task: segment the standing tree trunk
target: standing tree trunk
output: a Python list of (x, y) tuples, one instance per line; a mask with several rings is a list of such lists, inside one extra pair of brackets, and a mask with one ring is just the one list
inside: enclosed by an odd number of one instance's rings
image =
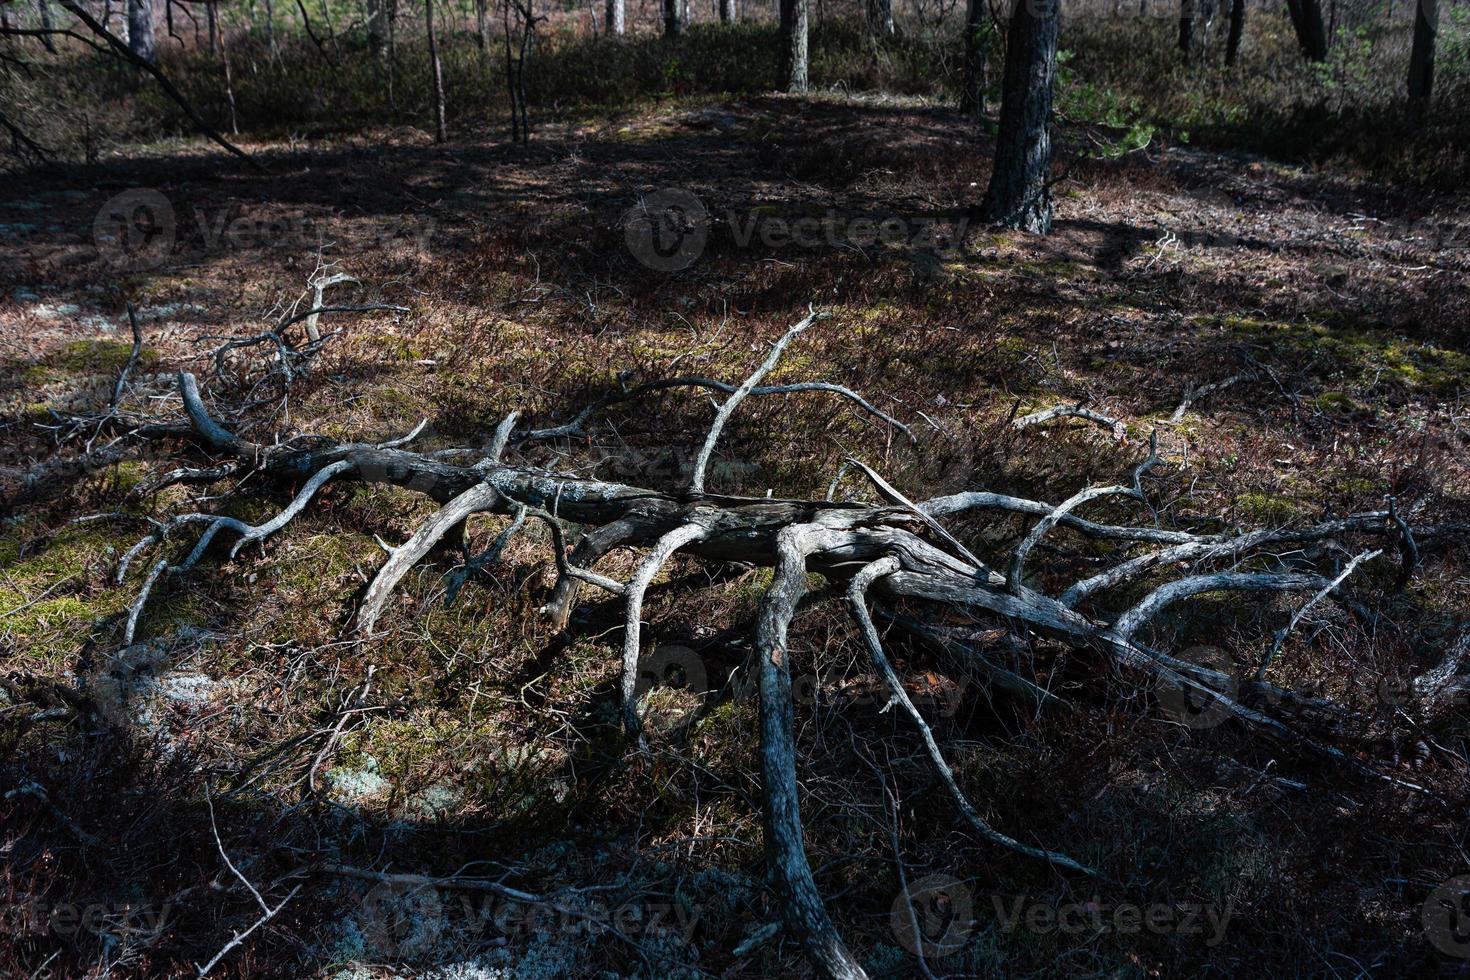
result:
[(985, 113), (985, 94), (988, 81), (988, 37), (987, 0), (968, 0), (967, 12), (964, 30), (964, 69), (960, 108), (961, 114), (977, 119)]
[(488, 0), (475, 0), (476, 28), (476, 43), (479, 50), (488, 53), (491, 41), (490, 37)]
[(884, 36), (892, 36), (895, 32), (895, 26), (892, 5), (892, 0), (868, 0), (866, 7), (869, 26), (873, 33)]
[(734, 0), (719, 0), (719, 16), (721, 24), (729, 24), (735, 22), (735, 4)]
[(625, 34), (626, 26), (625, 0), (607, 0), (606, 7), (606, 29), (609, 34), (619, 36)]
[(150, 63), (155, 61), (155, 53), (153, 19), (151, 0), (128, 0), (127, 5), (128, 39), (129, 49), (133, 54)]
[(1008, 31), (1001, 106), (994, 165), (981, 215), (987, 221), (1040, 234), (1050, 232), (1052, 212), (1048, 181), (1051, 153), (1049, 131), (1059, 23), (1059, 0), (1014, 0)]
[[(54, 29), (54, 25), (49, 0), (37, 0), (37, 4), (41, 27), (45, 31), (50, 31)], [(48, 53), (55, 54), (57, 50), (53, 38), (47, 34), (42, 36), (42, 42), (45, 49)]]
[(426, 33), (431, 71), (431, 92), (435, 131), (435, 142), (442, 143), (447, 140), (447, 131), (442, 70), (434, 27), (433, 0), (425, 0), (426, 20)]
[(1230, 17), (1229, 29), (1225, 59), (1227, 65), (1233, 66), (1237, 63), (1240, 45), (1242, 38), (1246, 12), (1246, 0), (1233, 0)]
[(675, 38), (682, 34), (684, 25), (681, 14), (681, 5), (680, 0), (663, 0), (664, 37), (669, 38)]
[(269, 54), (274, 55), (276, 51), (276, 42), (274, 30), (274, 0), (264, 0), (266, 44)]
[(218, 35), (218, 25), (216, 5), (215, 0), (208, 0), (205, 5), (206, 13), (208, 51), (212, 55), (217, 53), (219, 40)]
[(1408, 76), (1408, 92), (1412, 110), (1420, 121), (1426, 117), (1432, 91), (1436, 40), (1439, 19), (1438, 0), (1418, 0), (1415, 17), (1411, 55)]
[(367, 0), (366, 11), (366, 25), (368, 44), (373, 53), (382, 53), (386, 37), (386, 9), (384, 0)]
[(1191, 57), (1194, 45), (1194, 23), (1196, 8), (1196, 0), (1181, 0), (1177, 46), (1188, 61)]
[(809, 90), (808, 67), (808, 0), (779, 0), (782, 36), (783, 40), (780, 87), (784, 92), (803, 93)]
[(1288, 11), (1292, 20), (1301, 50), (1307, 59), (1316, 62), (1324, 61), (1328, 55), (1329, 38), (1325, 27), (1320, 0), (1287, 0)]

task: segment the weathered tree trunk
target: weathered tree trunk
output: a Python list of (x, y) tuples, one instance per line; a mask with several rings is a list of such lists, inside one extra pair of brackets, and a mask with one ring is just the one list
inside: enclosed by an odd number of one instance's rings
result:
[[(37, 5), (41, 27), (45, 31), (50, 31), (54, 29), (54, 23), (50, 6), (49, 0), (37, 0)], [(43, 35), (42, 42), (46, 51), (53, 54), (57, 51), (53, 38), (48, 35)]]
[(988, 44), (989, 32), (987, 0), (968, 0), (964, 32), (963, 75), (960, 108), (961, 114), (977, 119), (985, 113), (985, 95), (988, 82)]
[(1286, 0), (1290, 16), (1303, 54), (1309, 61), (1320, 62), (1326, 59), (1329, 47), (1329, 39), (1324, 20), (1320, 0)]
[(1226, 64), (1232, 66), (1237, 63), (1246, 15), (1246, 0), (1233, 0), (1231, 9), (1229, 29), (1225, 58)]
[(274, 26), (274, 0), (264, 0), (265, 20), (265, 30), (267, 49), (270, 54), (274, 55), (276, 51), (276, 42)]
[(153, 63), (156, 57), (155, 50), (153, 16), (151, 0), (127, 0), (128, 39), (129, 49), (141, 59)]
[(724, 24), (729, 24), (734, 22), (736, 18), (735, 11), (735, 0), (719, 0), (719, 14), (720, 22)]
[(436, 142), (441, 143), (447, 141), (447, 130), (445, 110), (445, 99), (442, 72), (435, 31), (433, 9), (434, 0), (425, 0), (426, 22), (426, 33), (431, 71), (431, 92)]
[(779, 0), (782, 37), (782, 53), (780, 88), (789, 93), (803, 93), (809, 91), (808, 64), (808, 0)]
[(664, 37), (673, 39), (679, 36), (683, 33), (684, 23), (680, 0), (663, 0)]
[(1426, 117), (1432, 92), (1436, 41), (1439, 17), (1438, 0), (1418, 0), (1415, 17), (1411, 55), (1408, 76), (1408, 93), (1411, 106), (1416, 116), (1421, 120)]
[(207, 40), (209, 53), (213, 55), (218, 52), (219, 42), (217, 8), (215, 0), (210, 0), (205, 4), (206, 12)]
[(606, 29), (609, 34), (617, 36), (624, 35), (626, 28), (625, 0), (607, 0), (606, 7)]
[(1187, 60), (1192, 56), (1194, 44), (1194, 23), (1196, 7), (1196, 0), (1181, 0), (1177, 45)]
[(488, 0), (475, 0), (476, 32), (476, 43), (479, 50), (488, 53), (490, 46), (489, 11)]
[(1015, 0), (1008, 30), (1001, 107), (994, 165), (982, 211), (985, 220), (1039, 234), (1051, 231), (1052, 210), (1048, 179), (1051, 158), (1050, 123), (1059, 21), (1059, 0)]

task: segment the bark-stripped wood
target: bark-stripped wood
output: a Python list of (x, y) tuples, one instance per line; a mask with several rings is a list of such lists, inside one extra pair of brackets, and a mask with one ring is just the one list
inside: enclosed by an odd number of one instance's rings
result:
[[(570, 476), (503, 459), (517, 445), (565, 434), (569, 426), (517, 434), (514, 412), (500, 423), (485, 450), (410, 451), (404, 447), (415, 434), (385, 443), (286, 442), (268, 445), (242, 438), (212, 416), (192, 374), (178, 376), (187, 426), (153, 424), (158, 435), (188, 431), (213, 457), (213, 469), (181, 468), (173, 473), (227, 473), (299, 487), (281, 514), (256, 526), (226, 517), (191, 512), (160, 521), (120, 562), (119, 583), (134, 560), (192, 525), (205, 526), (180, 563), (156, 558), (128, 610), (124, 641), (131, 644), (150, 593), (167, 576), (181, 576), (202, 559), (211, 541), (226, 530), (236, 535), (233, 551), (278, 533), (332, 480), (387, 484), (421, 493), (443, 505), (389, 556), (365, 592), (355, 622), (359, 639), (371, 642), (395, 587), (445, 536), (479, 513), (513, 518), (491, 547), (450, 576), (450, 600), (476, 570), (495, 560), (530, 516), (550, 527), (559, 582), (544, 610), (557, 628), (566, 627), (580, 582), (622, 598), (626, 616), (621, 662), (622, 719), (634, 744), (644, 743), (636, 705), (643, 595), (676, 552), (712, 562), (737, 562), (774, 568), (773, 580), (760, 603), (752, 653), (757, 681), (765, 843), (771, 878), (789, 932), (824, 976), (853, 978), (865, 976), (828, 915), (804, 847), (788, 632), (816, 573), (842, 592), (873, 665), (917, 729), (933, 767), (959, 814), (982, 839), (1065, 872), (1098, 874), (1076, 859), (992, 829), (962, 792), (934, 733), (905, 691), (874, 624), (875, 615), (950, 661), (966, 662), (996, 686), (1043, 706), (1065, 702), (1007, 666), (991, 663), (962, 633), (897, 608), (946, 609), (993, 618), (1022, 651), (1028, 633), (1043, 635), (1107, 658), (1123, 672), (1183, 690), (1261, 734), (1296, 745), (1399, 787), (1419, 789), (1286, 725), (1281, 719), (1225, 693), (1230, 678), (1135, 639), (1166, 608), (1203, 593), (1223, 591), (1316, 592), (1294, 618), (1342, 587), (1350, 572), (1377, 556), (1367, 552), (1334, 579), (1308, 570), (1241, 570), (1266, 547), (1356, 536), (1425, 541), (1470, 532), (1467, 525), (1410, 526), (1396, 510), (1356, 514), (1304, 528), (1209, 533), (1099, 523), (1077, 515), (1080, 508), (1106, 495), (1141, 501), (1143, 475), (1160, 461), (1154, 452), (1132, 472), (1131, 485), (1083, 489), (1059, 505), (977, 490), (915, 503), (865, 464), (850, 459), (876, 489), (879, 502), (755, 498), (707, 493), (700, 478), (724, 423), (774, 365), (786, 343), (817, 319), (815, 313), (791, 329), (757, 371), (731, 392), (702, 445), (693, 486), (661, 490)], [(1055, 599), (1023, 584), (1025, 561), (1045, 535), (1066, 531), (1145, 550), (1074, 584)], [(1007, 576), (991, 571), (939, 519), (984, 510), (1039, 519), (1014, 552)], [(1101, 594), (1178, 564), (1228, 560), (1235, 568), (1165, 581), (1116, 618), (1090, 608)], [(1438, 706), (1455, 689), (1470, 646), (1462, 637), (1450, 656), (1416, 685), (1426, 705)], [(648, 549), (628, 583), (595, 572), (598, 559), (620, 547)], [(1279, 704), (1292, 700), (1259, 677), (1240, 688)], [(565, 525), (589, 529), (568, 555)]]

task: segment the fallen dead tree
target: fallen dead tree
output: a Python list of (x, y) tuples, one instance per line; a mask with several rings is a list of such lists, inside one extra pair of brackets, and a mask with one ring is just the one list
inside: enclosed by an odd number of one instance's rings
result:
[[(193, 441), (212, 456), (210, 468), (173, 472), (247, 474), (298, 488), (278, 515), (258, 525), (207, 513), (184, 513), (159, 521), (120, 561), (119, 584), (141, 556), (181, 538), (178, 554), (153, 560), (129, 609), (122, 640), (131, 643), (148, 597), (166, 581), (187, 575), (217, 542), (229, 541), (231, 555), (284, 530), (332, 480), (388, 484), (426, 495), (442, 505), (386, 560), (364, 592), (352, 629), (365, 644), (378, 635), (386, 604), (403, 577), (475, 514), (501, 514), (513, 519), (484, 555), (467, 558), (456, 591), (469, 571), (492, 562), (531, 519), (548, 526), (559, 576), (544, 611), (559, 628), (566, 625), (581, 584), (621, 598), (626, 611), (621, 664), (622, 718), (631, 747), (645, 744), (637, 693), (643, 596), (673, 555), (771, 567), (775, 575), (759, 606), (752, 657), (758, 697), (765, 842), (771, 877), (789, 931), (825, 976), (864, 977), (827, 914), (805, 852), (800, 812), (788, 632), (817, 573), (845, 600), (876, 672), (920, 734), (931, 764), (960, 814), (980, 838), (1070, 874), (1099, 877), (1099, 872), (1062, 853), (1024, 843), (989, 825), (963, 792), (931, 731), (888, 660), (873, 614), (942, 649), (964, 645), (954, 632), (896, 612), (900, 608), (947, 608), (993, 619), (1010, 636), (1042, 635), (1105, 656), (1125, 674), (1170, 686), (1269, 738), (1410, 791), (1422, 792), (1263, 708), (1300, 701), (1258, 677), (1233, 689), (1221, 672), (1151, 648), (1136, 638), (1163, 610), (1208, 591), (1299, 593), (1314, 604), (1342, 590), (1354, 568), (1377, 557), (1368, 550), (1337, 575), (1296, 567), (1242, 572), (1250, 557), (1316, 542), (1363, 536), (1396, 545), (1408, 564), (1418, 542), (1468, 531), (1464, 525), (1410, 526), (1393, 512), (1367, 512), (1303, 528), (1205, 534), (1163, 528), (1095, 523), (1076, 514), (1086, 503), (1105, 498), (1144, 500), (1144, 478), (1162, 462), (1153, 449), (1124, 485), (1086, 488), (1060, 505), (980, 491), (914, 503), (867, 465), (849, 461), (871, 483), (876, 502), (757, 498), (723, 495), (705, 489), (705, 473), (724, 426), (745, 398), (815, 390), (837, 394), (890, 421), (849, 390), (825, 383), (760, 387), (792, 340), (822, 318), (815, 311), (787, 331), (757, 370), (738, 387), (699, 378), (679, 381), (728, 393), (697, 455), (688, 485), (666, 490), (586, 479), (518, 464), (505, 458), (517, 447), (582, 429), (587, 412), (565, 427), (519, 432), (514, 412), (499, 425), (485, 448), (418, 453), (405, 448), (419, 431), (388, 443), (345, 443), (319, 438), (268, 445), (243, 438), (214, 417), (192, 374), (180, 373), (178, 386)], [(1075, 584), (1055, 598), (1030, 588), (1025, 569), (1046, 537), (1060, 529), (1145, 550)], [(939, 519), (974, 510), (1038, 518), (1001, 569), (980, 560)], [(1232, 570), (1190, 574), (1158, 585), (1118, 616), (1097, 612), (1098, 598), (1177, 566), (1227, 562)], [(630, 580), (618, 581), (594, 571), (600, 557), (627, 546), (646, 550)], [(586, 529), (573, 548), (565, 547), (572, 526)], [(1438, 676), (1425, 681), (1426, 690), (1445, 688)]]

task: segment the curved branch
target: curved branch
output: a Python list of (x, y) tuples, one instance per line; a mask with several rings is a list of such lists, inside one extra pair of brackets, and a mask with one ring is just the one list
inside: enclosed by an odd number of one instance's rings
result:
[(898, 676), (882, 649), (881, 640), (866, 607), (866, 591), (873, 582), (898, 570), (900, 564), (896, 558), (887, 557), (865, 566), (849, 583), (847, 595), (851, 613), (858, 624), (872, 660), (884, 677), (892, 696), (906, 711), (919, 731), (933, 766), (961, 813), (981, 837), (1009, 850), (1096, 878), (1098, 873), (1063, 854), (1026, 845), (990, 827), (970, 803), (960, 788), (929, 727), (909, 697)]
[(640, 645), (642, 604), (647, 588), (662, 567), (679, 548), (709, 537), (709, 528), (699, 524), (688, 524), (671, 530), (660, 538), (638, 567), (626, 587), (626, 617), (620, 686), (622, 701), (622, 715), (627, 736), (642, 745), (641, 721), (638, 714), (636, 691)]
[(740, 404), (760, 381), (773, 370), (790, 341), (819, 320), (827, 318), (830, 314), (811, 310), (802, 320), (790, 327), (774, 345), (765, 360), (727, 400), (719, 409), (695, 462), (689, 486), (690, 493), (701, 496), (704, 492), (704, 479), (707, 466), (723, 428)]
[(1256, 673), (1255, 680), (1259, 682), (1264, 680), (1269, 667), (1279, 652), (1288, 634), (1311, 608), (1326, 597), (1349, 577), (1362, 562), (1370, 560), (1382, 554), (1382, 550), (1371, 550), (1355, 556), (1336, 577), (1304, 604), (1296, 610), (1286, 625), (1276, 633), (1271, 646)]
[(1184, 598), (1213, 591), (1293, 591), (1323, 587), (1332, 584), (1320, 575), (1301, 573), (1267, 573), (1229, 572), (1199, 575), (1168, 583), (1155, 590), (1121, 616), (1113, 625), (1112, 632), (1126, 641), (1140, 628), (1170, 605)]
[(1121, 494), (1134, 495), (1133, 489), (1119, 485), (1113, 486), (1085, 488), (1060, 504), (1034, 526), (1014, 551), (1005, 576), (1010, 592), (1017, 593), (1022, 589), (1022, 579), (1025, 561), (1036, 544), (1071, 511), (1086, 502), (1105, 496)]
[(357, 615), (356, 631), (359, 636), (369, 636), (389, 597), (399, 581), (419, 561), (451, 530), (472, 514), (489, 509), (499, 501), (498, 491), (486, 484), (476, 484), (456, 496), (423, 522), (407, 542), (395, 549), (368, 587)]

